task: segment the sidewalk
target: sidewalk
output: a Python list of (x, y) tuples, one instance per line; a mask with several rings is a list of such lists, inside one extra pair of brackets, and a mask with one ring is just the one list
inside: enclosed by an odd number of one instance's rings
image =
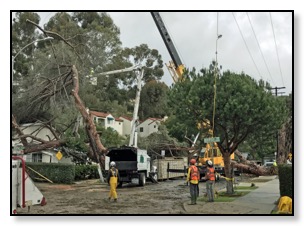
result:
[[(269, 215), (276, 206), (275, 202), (280, 198), (279, 185), (279, 181), (276, 176), (261, 176), (256, 180), (251, 180), (258, 188), (252, 191), (246, 195), (238, 198), (232, 202), (214, 202), (210, 203), (201, 201), (197, 202), (197, 205), (187, 205), (190, 202), (184, 203), (184, 208), (187, 214), (230, 214), (263, 215)], [(239, 186), (250, 186), (251, 183), (240, 183)], [(266, 181), (271, 180), (267, 182), (258, 182), (261, 181)]]

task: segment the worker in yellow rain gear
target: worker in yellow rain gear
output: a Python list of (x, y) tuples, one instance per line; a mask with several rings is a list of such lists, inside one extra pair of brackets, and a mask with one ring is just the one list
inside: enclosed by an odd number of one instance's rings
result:
[(110, 164), (110, 169), (108, 173), (107, 181), (110, 186), (109, 198), (107, 199), (111, 200), (111, 198), (113, 198), (115, 203), (117, 200), (117, 194), (116, 189), (120, 180), (120, 178), (119, 173), (117, 168), (116, 170), (116, 164), (113, 160)]

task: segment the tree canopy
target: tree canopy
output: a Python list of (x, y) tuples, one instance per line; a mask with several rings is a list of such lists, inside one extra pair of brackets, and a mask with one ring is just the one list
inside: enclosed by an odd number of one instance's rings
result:
[[(186, 73), (184, 82), (176, 84), (170, 92), (170, 103), (174, 113), (174, 119), (170, 123), (169, 130), (171, 134), (179, 133), (182, 139), (181, 131), (190, 131), (195, 134), (199, 129), (197, 127), (198, 123), (210, 123), (212, 129), (214, 125), (214, 136), (220, 137), (220, 141), (219, 145), (222, 151), (226, 151), (231, 154), (240, 144), (251, 136), (255, 137), (259, 136), (262, 143), (269, 138), (269, 135), (273, 136), (281, 127), (286, 118), (286, 106), (283, 100), (272, 95), (268, 88), (268, 84), (261, 81), (256, 81), (251, 77), (243, 73), (239, 74), (228, 71), (223, 72), (223, 74), (217, 76), (215, 85), (214, 67), (200, 71), (202, 73), (196, 73), (195, 70)], [(202, 127), (203, 136), (208, 136), (204, 127)], [(215, 107), (215, 111), (213, 110), (214, 106), (214, 99), (215, 91), (214, 86), (216, 86)]]

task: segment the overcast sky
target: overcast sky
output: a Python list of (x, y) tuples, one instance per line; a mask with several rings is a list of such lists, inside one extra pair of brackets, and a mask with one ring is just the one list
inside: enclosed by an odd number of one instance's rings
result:
[[(262, 79), (268, 81), (272, 87), (287, 87), (278, 91), (285, 92), (284, 96), (292, 91), (292, 12), (286, 12), (210, 12), (161, 12), (160, 14), (167, 28), (182, 61), (186, 67), (190, 68), (194, 67), (198, 69), (209, 66), (211, 61), (215, 59), (217, 32), (223, 36), (218, 41), (218, 62), (222, 67), (223, 70), (229, 70), (239, 73), (242, 71), (256, 79)], [(163, 58), (164, 63), (168, 63), (171, 59), (169, 54), (151, 15), (149, 12), (108, 12), (116, 25), (120, 28), (121, 34), (121, 40), (124, 47), (133, 47), (145, 43), (151, 48), (155, 48), (159, 51)], [(44, 12), (40, 14), (42, 24), (46, 23), (55, 13)], [(162, 80), (170, 85), (173, 81), (166, 67), (164, 67), (165, 74)]]

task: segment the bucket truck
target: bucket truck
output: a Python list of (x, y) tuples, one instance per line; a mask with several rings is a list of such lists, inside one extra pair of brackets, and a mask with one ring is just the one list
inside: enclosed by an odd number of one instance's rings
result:
[(146, 179), (150, 179), (153, 183), (157, 181), (157, 173), (156, 167), (151, 167), (150, 158), (147, 153), (147, 150), (144, 150), (137, 147), (137, 128), (136, 128), (138, 121), (138, 112), (142, 82), (144, 71), (140, 64), (132, 67), (124, 69), (101, 73), (100, 75), (108, 75), (127, 72), (134, 71), (136, 75), (137, 85), (137, 89), (134, 108), (133, 117), (131, 124), (131, 130), (130, 135), (129, 146), (124, 146), (117, 148), (109, 148), (105, 158), (105, 169), (109, 171), (109, 166), (111, 161), (115, 162), (120, 175), (120, 181), (119, 186), (121, 187), (123, 183), (134, 183), (140, 186), (144, 186), (146, 182)]

